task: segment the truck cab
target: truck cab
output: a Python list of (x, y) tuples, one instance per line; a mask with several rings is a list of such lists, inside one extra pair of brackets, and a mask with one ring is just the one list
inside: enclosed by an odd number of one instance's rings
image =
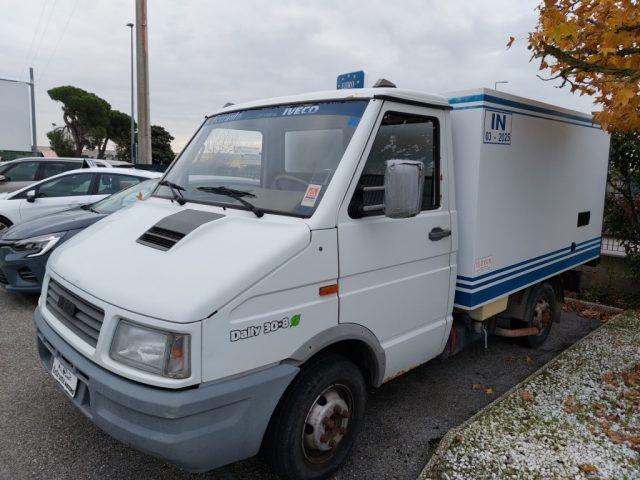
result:
[[(196, 472), (209, 470), (263, 451), (283, 478), (325, 479), (346, 459), (362, 422), (367, 391), (457, 346), (451, 343), (457, 273), (458, 227), (452, 144), (451, 104), (444, 97), (390, 87), (322, 92), (228, 106), (207, 119), (168, 170), (153, 195), (129, 209), (115, 213), (74, 237), (52, 255), (35, 317), (41, 359), (73, 401), (99, 427), (124, 442)], [(487, 318), (474, 316), (474, 327)]]

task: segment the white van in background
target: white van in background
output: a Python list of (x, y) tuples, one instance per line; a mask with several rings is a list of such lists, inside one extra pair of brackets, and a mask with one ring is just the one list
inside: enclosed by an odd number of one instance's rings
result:
[(440, 96), (391, 87), (314, 93), (230, 106), (207, 118), (150, 198), (112, 215), (72, 238), (51, 256), (35, 318), (41, 360), (79, 409), (102, 429), (126, 443), (194, 471), (204, 471), (254, 455), (262, 448), (279, 474), (288, 479), (326, 479), (347, 458), (363, 421), (367, 384), (376, 387), (437, 356), (454, 354), (471, 341), (497, 335), (520, 337), (532, 347), (542, 344), (560, 315), (564, 284), (573, 280), (570, 269), (599, 257), (609, 137), (584, 114), (486, 89)]

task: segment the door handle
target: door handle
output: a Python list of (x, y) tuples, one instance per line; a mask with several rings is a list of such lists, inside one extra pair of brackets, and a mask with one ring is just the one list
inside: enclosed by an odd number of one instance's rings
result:
[(429, 233), (429, 239), (432, 241), (437, 241), (451, 235), (451, 230), (449, 229), (443, 229), (440, 227), (434, 227)]

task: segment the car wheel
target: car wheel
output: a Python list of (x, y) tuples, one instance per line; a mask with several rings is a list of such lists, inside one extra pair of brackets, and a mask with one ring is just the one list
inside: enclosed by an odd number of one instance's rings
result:
[(327, 478), (341, 466), (351, 451), (362, 422), (366, 400), (366, 385), (361, 371), (355, 364), (339, 354), (321, 355), (304, 367), (283, 396), (271, 420), (263, 445), (263, 452), (277, 473), (283, 478), (293, 480), (315, 480)]
[(525, 321), (528, 326), (536, 327), (540, 330), (538, 334), (524, 337), (525, 344), (531, 348), (538, 348), (545, 342), (551, 330), (553, 322), (559, 320), (555, 317), (558, 315), (556, 307), (556, 296), (554, 288), (549, 283), (543, 283), (533, 288), (529, 296), (525, 313)]

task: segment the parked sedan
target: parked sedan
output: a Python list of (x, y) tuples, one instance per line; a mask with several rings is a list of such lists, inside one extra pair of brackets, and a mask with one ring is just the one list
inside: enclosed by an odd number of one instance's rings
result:
[(144, 180), (161, 176), (159, 173), (141, 170), (101, 167), (93, 167), (69, 171), (52, 177), (8, 194), (0, 194), (0, 230), (34, 218), (68, 209), (72, 207), (93, 203), (125, 188), (135, 185)]
[(111, 160), (101, 160), (80, 158), (58, 157), (53, 158), (37, 157), (25, 157), (6, 162), (0, 163), (0, 192), (12, 192), (29, 185), (37, 181), (45, 179), (64, 172), (80, 168), (99, 167), (108, 167), (129, 168), (133, 166), (130, 162)]
[(0, 232), (0, 285), (11, 291), (30, 292), (39, 293), (48, 258), (54, 249), (78, 233), (106, 216), (147, 197), (157, 185), (158, 179), (144, 181), (93, 204), (33, 219)]

